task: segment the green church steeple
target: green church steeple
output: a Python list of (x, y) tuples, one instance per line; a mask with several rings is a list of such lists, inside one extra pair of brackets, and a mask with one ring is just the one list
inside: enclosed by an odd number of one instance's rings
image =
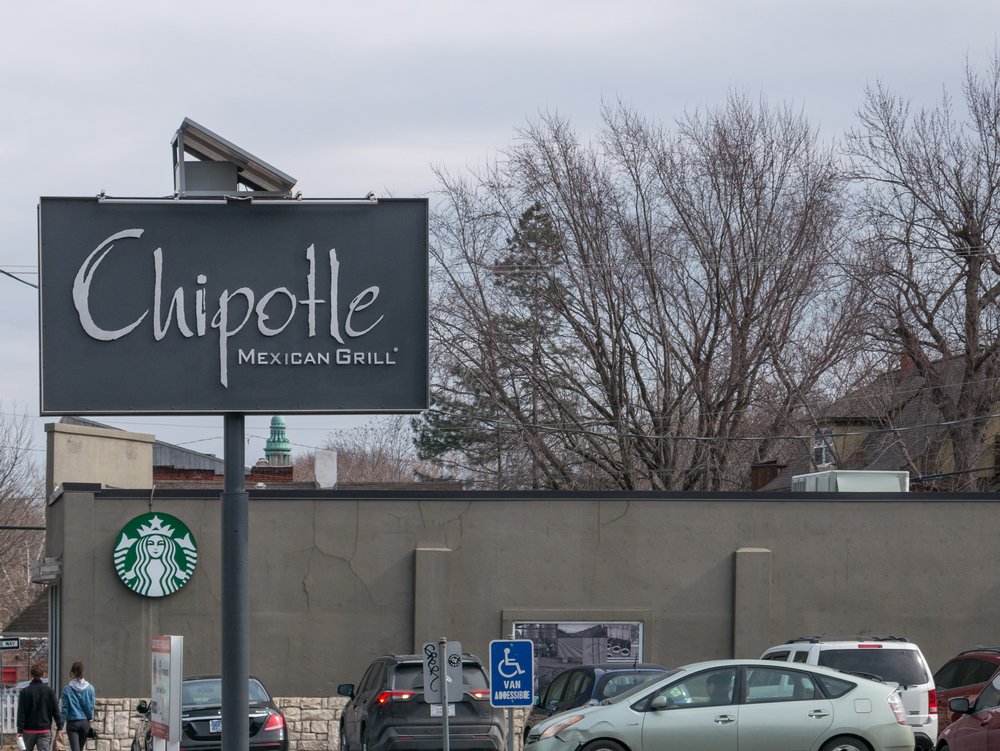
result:
[(279, 415), (274, 415), (270, 423), (270, 436), (265, 445), (265, 457), (271, 466), (290, 466), (291, 446), (285, 435), (286, 425), (284, 418)]

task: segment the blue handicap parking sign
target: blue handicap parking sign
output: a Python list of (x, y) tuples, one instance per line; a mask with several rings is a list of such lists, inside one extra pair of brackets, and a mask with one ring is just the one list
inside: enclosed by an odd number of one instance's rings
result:
[(533, 643), (529, 640), (493, 640), (490, 645), (491, 706), (498, 707), (532, 706), (533, 693)]

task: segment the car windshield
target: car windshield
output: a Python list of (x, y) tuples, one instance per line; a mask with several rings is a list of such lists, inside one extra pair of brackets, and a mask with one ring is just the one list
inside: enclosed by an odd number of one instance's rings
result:
[[(221, 705), (221, 679), (204, 679), (193, 681), (187, 681), (183, 682), (182, 704), (186, 706), (196, 706)], [(249, 702), (264, 702), (269, 701), (268, 695), (259, 682), (251, 679), (249, 683)]]
[[(640, 683), (629, 690), (604, 700), (602, 703), (616, 704), (621, 701), (627, 701), (643, 691), (646, 687), (646, 683)], [(652, 678), (658, 681), (665, 678), (676, 676), (687, 671), (683, 668), (676, 668), (667, 672), (654, 674)]]
[(614, 698), (654, 679), (664, 677), (664, 672), (636, 671), (616, 672), (603, 676), (594, 693), (593, 699), (599, 702), (605, 699)]
[(877, 676), (884, 681), (897, 683), (904, 686), (926, 683), (928, 679), (927, 673), (917, 651), (912, 649), (871, 648), (859, 649), (847, 649), (822, 650), (819, 656), (818, 665), (833, 668), (850, 673), (863, 673)]
[[(401, 663), (395, 668), (394, 690), (423, 689), (423, 663)], [(462, 663), (463, 691), (489, 691), (489, 683), (483, 668), (474, 663)]]

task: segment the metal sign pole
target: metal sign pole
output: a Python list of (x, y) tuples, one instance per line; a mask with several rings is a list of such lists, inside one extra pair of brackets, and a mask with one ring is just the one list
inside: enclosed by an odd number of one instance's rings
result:
[(222, 751), (249, 751), (248, 719), (249, 697), (249, 633), (248, 494), (245, 489), (245, 418), (243, 414), (227, 413), (224, 417), (224, 491), (221, 496), (222, 514), (222, 679)]
[(514, 751), (514, 722), (513, 707), (508, 707), (507, 710), (508, 730), (507, 745), (507, 751)]
[(447, 647), (447, 637), (442, 637), (439, 641), (439, 656), (442, 669), (442, 688), (441, 692), (442, 696), (443, 738), (443, 751), (450, 751), (449, 708), (449, 689), (447, 671), (448, 662)]

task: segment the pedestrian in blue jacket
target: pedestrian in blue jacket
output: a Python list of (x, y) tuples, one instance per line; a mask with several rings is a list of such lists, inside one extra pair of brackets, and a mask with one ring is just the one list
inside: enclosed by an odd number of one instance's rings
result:
[(71, 668), (71, 682), (63, 688), (61, 700), (61, 713), (66, 725), (66, 733), (69, 740), (71, 751), (82, 751), (90, 732), (90, 721), (93, 720), (95, 701), (95, 688), (84, 679), (84, 667), (82, 662), (75, 662)]

